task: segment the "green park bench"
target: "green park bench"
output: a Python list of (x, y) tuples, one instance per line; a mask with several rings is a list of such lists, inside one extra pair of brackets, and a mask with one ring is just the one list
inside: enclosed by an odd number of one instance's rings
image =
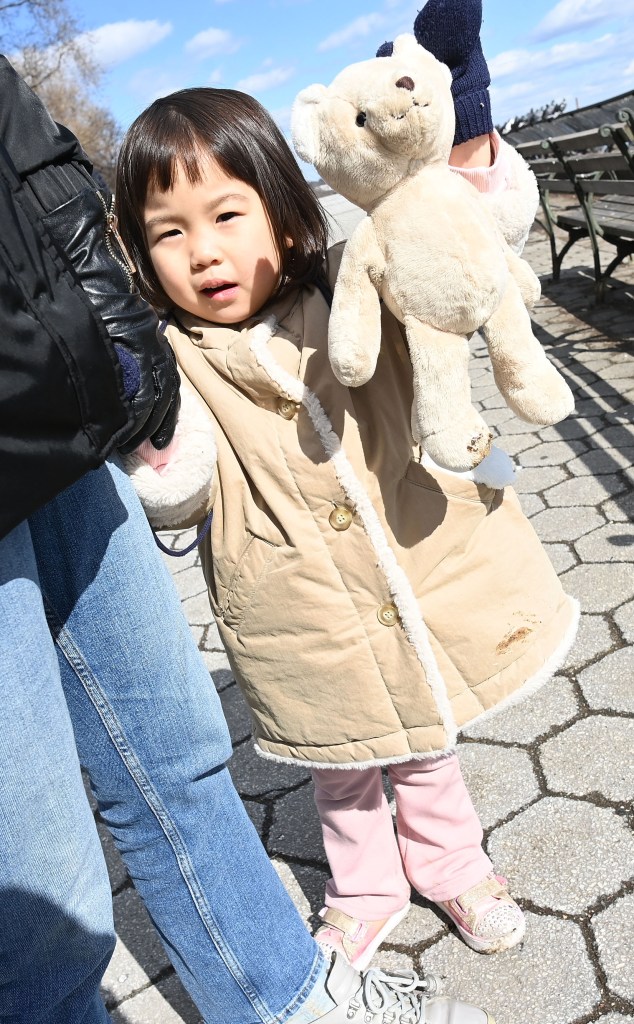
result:
[[(521, 128), (510, 140), (532, 168), (537, 178), (544, 220), (539, 222), (546, 230), (550, 242), (554, 282), (558, 281), (563, 259), (577, 240), (588, 238), (592, 248), (596, 301), (603, 302), (607, 282), (616, 267), (634, 253), (634, 94), (625, 94), (611, 101), (530, 127), (531, 138), (524, 141), (521, 136), (528, 134)], [(600, 238), (614, 247), (615, 255), (606, 268), (601, 266)], [(561, 246), (555, 228), (562, 230), (568, 237)], [(607, 112), (613, 116), (612, 122), (599, 121)], [(632, 108), (620, 105), (625, 99), (632, 101)]]

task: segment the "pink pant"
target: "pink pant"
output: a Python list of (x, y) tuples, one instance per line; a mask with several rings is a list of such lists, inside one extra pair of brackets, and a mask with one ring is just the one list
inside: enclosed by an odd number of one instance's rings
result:
[(396, 835), (382, 783), (381, 769), (313, 769), (315, 798), (322, 825), (324, 844), (332, 875), (326, 887), (326, 904), (357, 918), (375, 920), (389, 916), (403, 907), (409, 898), (411, 885), (429, 899), (437, 901), (454, 898), (479, 881), (493, 868), (482, 848), (482, 829), (464, 782), (456, 755), (441, 758), (390, 765), (387, 770), (396, 798)]

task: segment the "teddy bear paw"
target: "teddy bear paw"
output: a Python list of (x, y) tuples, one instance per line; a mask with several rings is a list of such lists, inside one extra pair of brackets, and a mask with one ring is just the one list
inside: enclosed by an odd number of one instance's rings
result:
[(543, 371), (523, 387), (511, 389), (504, 396), (507, 403), (514, 413), (523, 421), (544, 426), (558, 423), (574, 411), (574, 397), (568, 385), (562, 376), (551, 364), (547, 364)]
[(470, 470), (479, 464), (490, 452), (493, 435), (482, 419), (478, 417), (480, 424), (474, 425), (473, 423), (461, 428), (454, 425), (441, 430), (426, 434), (419, 432), (418, 438), (414, 430), (415, 438), (438, 466), (454, 471)]

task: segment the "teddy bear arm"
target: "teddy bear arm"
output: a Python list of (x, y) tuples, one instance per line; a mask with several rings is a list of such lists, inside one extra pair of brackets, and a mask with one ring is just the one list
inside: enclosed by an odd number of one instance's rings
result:
[(505, 251), (506, 260), (509, 271), (518, 285), (524, 303), (528, 311), (532, 309), (541, 296), (541, 283), (527, 261), (515, 253), (510, 247), (506, 246)]
[(404, 322), (413, 375), (414, 397), (412, 411), (412, 432), (414, 439), (438, 465), (454, 471), (472, 470), (489, 452), (492, 435), (484, 421), (471, 404), (468, 367), (469, 359), (469, 345), (465, 336), (439, 330), (411, 316), (405, 316)]
[(379, 291), (384, 269), (384, 258), (377, 244), (371, 220), (367, 218), (358, 226), (345, 247), (334, 291), (332, 309), (329, 324), (329, 357), (334, 373), (340, 381), (348, 386), (358, 386), (367, 382), (374, 373), (381, 343), (381, 315)]
[(574, 397), (564, 378), (549, 361), (540, 343), (533, 333), (530, 319), (519, 286), (511, 275), (501, 303), (482, 329), (488, 348), (496, 384), (507, 404), (518, 417), (526, 422), (544, 425), (557, 423), (567, 416), (574, 410)]

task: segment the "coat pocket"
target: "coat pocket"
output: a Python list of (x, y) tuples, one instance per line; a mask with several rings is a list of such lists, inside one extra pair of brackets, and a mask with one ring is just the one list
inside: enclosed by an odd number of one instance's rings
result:
[(220, 615), (224, 623), (233, 630), (237, 630), (249, 609), (260, 585), (267, 575), (270, 565), (278, 550), (277, 546), (255, 535), (249, 535), (232, 574), (220, 610)]
[(440, 494), (448, 500), (455, 499), (483, 504), (489, 510), (496, 495), (496, 490), (463, 477), (436, 467), (431, 469), (412, 459), (409, 463), (405, 476), (406, 480), (415, 485)]
[(425, 594), (425, 579), (448, 557), (466, 551), (475, 532), (500, 500), (501, 493), (452, 474), (435, 470), (431, 472), (416, 461), (411, 461), (396, 488), (388, 513), (388, 521), (401, 552), (401, 561), (419, 598)]

